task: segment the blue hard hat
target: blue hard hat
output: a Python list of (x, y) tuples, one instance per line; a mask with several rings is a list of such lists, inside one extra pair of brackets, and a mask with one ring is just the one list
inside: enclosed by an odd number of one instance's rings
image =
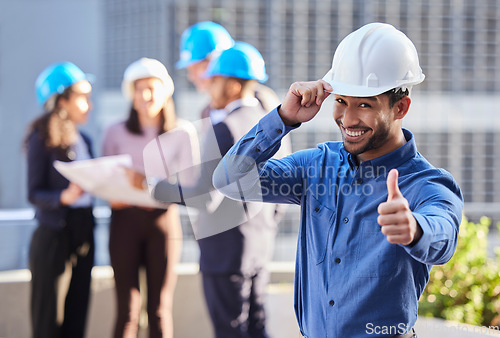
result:
[(231, 47), (234, 43), (234, 41), (226, 29), (222, 26), (216, 23), (208, 21), (204, 21), (193, 25), (188, 28), (182, 33), (180, 43), (180, 58), (176, 64), (176, 67), (180, 69), (201, 61), (207, 58), (214, 52), (219, 53), (224, 50)]
[(232, 77), (243, 79), (252, 79), (261, 82), (267, 81), (268, 77), (266, 73), (265, 64), (263, 57), (257, 49), (248, 43), (237, 41), (234, 46), (224, 51), (217, 57), (212, 60), (208, 66), (205, 75), (207, 77), (217, 76)]
[(74, 64), (70, 62), (61, 62), (59, 63), (54, 63), (43, 70), (37, 78), (35, 84), (36, 95), (39, 106), (42, 106), (46, 103), (48, 99), (54, 95), (63, 93), (65, 89), (76, 83), (84, 80), (88, 80), (89, 76)]

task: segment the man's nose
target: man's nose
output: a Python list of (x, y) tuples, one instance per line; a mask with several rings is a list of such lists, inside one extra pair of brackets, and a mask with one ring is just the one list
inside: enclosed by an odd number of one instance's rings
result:
[(348, 127), (358, 125), (360, 121), (358, 116), (354, 110), (348, 107), (344, 109), (341, 119), (340, 119), (344, 127)]

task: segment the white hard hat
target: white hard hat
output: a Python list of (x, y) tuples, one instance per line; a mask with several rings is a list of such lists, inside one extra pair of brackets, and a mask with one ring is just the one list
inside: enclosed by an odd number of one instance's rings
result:
[(153, 77), (160, 79), (163, 83), (165, 90), (166, 97), (172, 96), (174, 89), (174, 84), (165, 66), (159, 60), (148, 58), (142, 58), (128, 65), (125, 71), (122, 83), (122, 94), (131, 101), (133, 99), (134, 91), (134, 82), (140, 79)]
[(342, 40), (337, 48), (333, 58), (332, 67), (323, 79), (333, 87), (333, 93), (346, 96), (363, 97), (375, 96), (395, 88), (404, 88), (411, 89), (411, 86), (422, 82), (425, 77), (419, 64), (418, 55), (415, 47), (411, 40), (403, 33), (391, 25), (383, 23), (370, 23), (351, 33)]

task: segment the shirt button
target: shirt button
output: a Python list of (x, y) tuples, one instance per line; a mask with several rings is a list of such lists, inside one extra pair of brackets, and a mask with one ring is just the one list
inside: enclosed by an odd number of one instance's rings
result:
[(349, 220), (346, 216), (343, 220), (344, 223), (348, 223), (349, 221)]
[(360, 178), (359, 177), (356, 181), (357, 184), (362, 184), (363, 182), (364, 181)]
[(335, 263), (339, 264), (340, 262), (341, 264), (341, 259), (339, 258), (335, 258)]
[(261, 151), (260, 148), (256, 148), (255, 151), (258, 153)]
[(283, 133), (282, 132), (282, 130), (280, 129), (276, 129), (276, 132), (279, 134)]
[(319, 210), (319, 208), (317, 207), (313, 210), (316, 212), (320, 211)]
[(330, 306), (332, 306), (336, 303), (332, 300), (330, 300), (329, 303)]

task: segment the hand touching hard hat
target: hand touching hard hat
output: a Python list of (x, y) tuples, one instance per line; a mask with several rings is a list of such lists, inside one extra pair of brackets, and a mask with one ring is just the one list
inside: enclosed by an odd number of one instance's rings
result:
[(341, 41), (334, 55), (331, 70), (322, 78), (333, 87), (333, 93), (346, 96), (363, 97), (375, 96), (395, 88), (408, 88), (422, 82), (425, 77), (420, 66), (417, 52), (413, 43), (406, 35), (389, 24), (381, 23), (370, 23), (351, 33)]

